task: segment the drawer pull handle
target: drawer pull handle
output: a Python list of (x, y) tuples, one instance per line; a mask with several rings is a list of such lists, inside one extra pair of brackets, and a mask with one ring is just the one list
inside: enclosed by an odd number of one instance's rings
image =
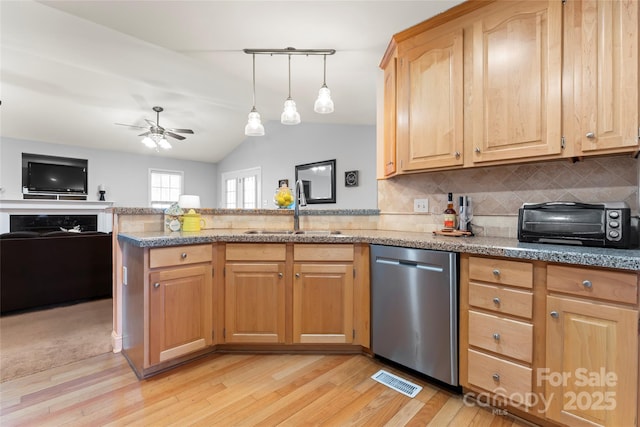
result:
[(494, 269), (492, 272), (494, 276), (498, 277), (501, 274), (499, 269)]
[(500, 339), (500, 334), (498, 333), (494, 333), (493, 336), (494, 340), (499, 341)]
[(182, 260), (183, 259), (186, 259), (187, 257), (187, 253), (183, 252), (181, 255)]
[(558, 318), (559, 317), (559, 313), (556, 311), (551, 311), (550, 314), (550, 316), (554, 318)]
[(278, 275), (279, 278), (283, 278), (283, 273), (281, 272), (279, 272)]
[(498, 373), (494, 373), (492, 376), (492, 377), (495, 382), (499, 382), (500, 380), (500, 375)]
[(300, 278), (300, 273), (295, 273), (295, 277), (298, 278)]
[(588, 132), (585, 136), (589, 139), (595, 139), (595, 135), (594, 132)]
[(584, 280), (582, 283), (582, 285), (586, 288), (592, 288), (592, 282), (588, 280)]
[(157, 282), (153, 284), (154, 288), (158, 288), (160, 287), (160, 283)]
[(493, 303), (496, 305), (500, 305), (501, 301), (500, 302), (500, 298), (496, 297), (493, 298)]

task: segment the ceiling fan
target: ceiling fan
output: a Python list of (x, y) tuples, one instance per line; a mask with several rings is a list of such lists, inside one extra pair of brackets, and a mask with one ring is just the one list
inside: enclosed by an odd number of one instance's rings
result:
[(159, 125), (159, 113), (163, 111), (163, 107), (155, 106), (152, 110), (156, 112), (157, 117), (155, 122), (145, 118), (145, 120), (150, 126), (141, 126), (117, 123), (115, 125), (119, 125), (143, 129), (147, 129), (147, 131), (137, 136), (144, 136), (142, 143), (151, 148), (156, 148), (171, 149), (171, 144), (167, 141), (166, 136), (174, 138), (178, 140), (185, 140), (184, 136), (177, 134), (179, 133), (194, 134), (193, 130), (189, 129), (183, 129), (165, 128)]

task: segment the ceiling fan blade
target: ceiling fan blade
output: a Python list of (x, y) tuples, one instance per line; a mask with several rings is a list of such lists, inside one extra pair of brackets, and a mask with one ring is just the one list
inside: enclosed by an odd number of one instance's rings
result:
[(135, 128), (146, 129), (149, 127), (144, 126), (140, 126), (127, 124), (117, 123), (113, 123), (116, 125), (118, 125), (130, 127)]
[(183, 140), (186, 138), (182, 136), (169, 131), (165, 130), (165, 135), (167, 135), (179, 140)]
[(194, 134), (193, 130), (189, 129), (181, 129), (165, 128), (166, 131), (170, 131), (176, 133), (181, 133)]
[(140, 136), (147, 136), (151, 134), (150, 130), (149, 132), (148, 130), (147, 132), (145, 132), (141, 134), (137, 135)]
[(153, 121), (145, 118), (144, 120), (150, 125), (154, 127), (158, 127), (156, 122)]

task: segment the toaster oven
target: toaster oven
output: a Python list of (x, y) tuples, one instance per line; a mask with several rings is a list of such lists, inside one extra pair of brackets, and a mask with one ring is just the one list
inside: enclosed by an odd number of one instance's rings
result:
[(629, 205), (625, 202), (586, 203), (570, 202), (547, 202), (536, 204), (526, 203), (519, 209), (518, 222), (518, 240), (522, 242), (568, 244), (575, 245), (618, 248), (630, 248), (638, 245), (638, 219), (631, 217)]

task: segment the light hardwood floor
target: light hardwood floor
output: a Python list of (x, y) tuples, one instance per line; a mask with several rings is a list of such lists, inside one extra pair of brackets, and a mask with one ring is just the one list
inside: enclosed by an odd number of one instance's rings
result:
[[(122, 355), (110, 353), (0, 384), (0, 426), (104, 426), (140, 425), (263, 426), (281, 425), (292, 426), (312, 425), (421, 426), (525, 426), (525, 424), (476, 406), (465, 405), (461, 396), (450, 393), (368, 357), (357, 355), (212, 355), (143, 381), (138, 381)], [(416, 397), (411, 399), (369, 378), (380, 369), (384, 369), (425, 387)]]

